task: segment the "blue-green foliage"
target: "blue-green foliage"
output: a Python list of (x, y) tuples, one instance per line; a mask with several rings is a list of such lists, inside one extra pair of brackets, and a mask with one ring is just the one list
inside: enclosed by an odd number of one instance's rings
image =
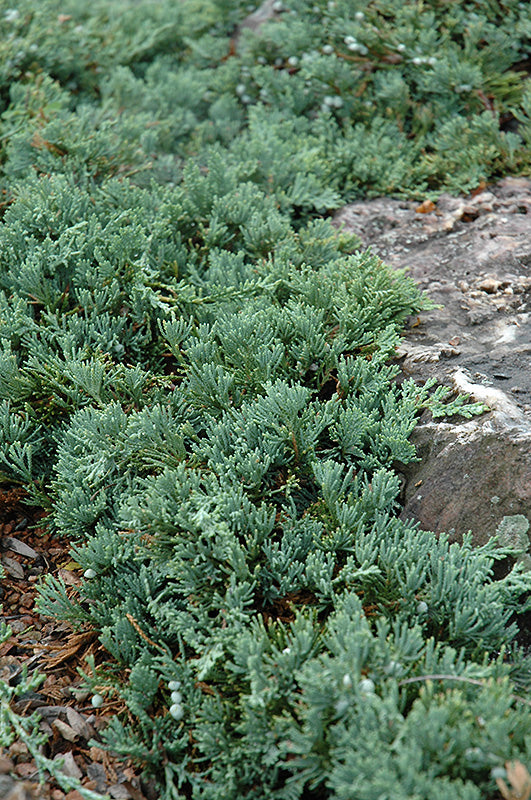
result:
[(296, 800), (401, 798), (478, 800), (493, 792), (492, 770), (512, 757), (530, 761), (531, 723), (524, 695), (530, 683), (529, 661), (515, 643), (517, 615), (527, 609), (530, 578), (516, 569), (502, 580), (494, 580), (495, 543), (478, 550), (419, 529), (400, 520), (398, 465), (417, 458), (409, 438), (420, 413), (473, 415), (482, 409), (433, 386), (398, 380), (392, 359), (405, 319), (426, 303), (413, 283), (332, 227), (325, 214), (352, 197), (385, 194), (414, 197), (473, 188), (496, 175), (530, 170), (531, 90), (519, 68), (529, 46), (531, 19), (528, 4), (324, 0), (291, 0), (257, 33), (236, 28), (250, 9), (236, 0), (22, 2), (0, 5), (0, 478), (26, 487), (30, 501), (50, 507), (49, 523), (68, 541), (86, 579), (76, 597), (53, 577), (42, 587), (42, 610), (97, 630), (111, 663), (86, 678), (90, 688), (108, 698), (119, 694), (129, 707), (129, 720), (114, 718), (104, 734), (109, 748), (141, 763), (158, 778), (161, 798)]
[[(33, 3), (27, 0), (10, 9), (3, 3), (0, 86), (3, 100), (2, 136), (5, 175), (9, 182), (27, 173), (76, 170), (99, 180), (111, 174), (133, 175), (135, 181), (180, 181), (184, 159), (191, 156), (202, 166), (211, 153), (223, 152), (223, 164), (240, 184), (250, 181), (298, 217), (335, 207), (345, 198), (368, 194), (420, 194), (443, 187), (466, 191), (501, 171), (529, 169), (529, 81), (519, 67), (526, 59), (531, 27), (528, 5), (516, 2), (467, 3), (332, 0), (293, 0), (257, 33), (242, 29), (233, 57), (235, 28), (247, 9), (236, 0), (187, 0), (181, 3), (92, 3), (89, 10), (75, 1)], [(518, 131), (502, 129), (516, 116)]]

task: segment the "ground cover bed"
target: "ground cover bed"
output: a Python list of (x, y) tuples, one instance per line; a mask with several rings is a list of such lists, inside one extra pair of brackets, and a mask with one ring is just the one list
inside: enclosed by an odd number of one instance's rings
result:
[[(95, 766), (87, 783), (65, 742), (94, 737), (77, 759), (121, 758), (125, 764), (111, 796), (216, 799), (332, 800), (492, 798), (522, 790), (531, 756), (530, 658), (517, 637), (529, 610), (530, 577), (518, 567), (501, 578), (495, 564), (511, 554), (492, 541), (480, 550), (400, 521), (398, 467), (417, 457), (409, 439), (420, 413), (471, 416), (484, 408), (434, 385), (399, 379), (393, 357), (406, 319), (427, 303), (413, 282), (330, 225), (329, 214), (351, 199), (383, 195), (433, 200), (441, 191), (470, 192), (504, 174), (530, 174), (531, 160), (530, 6), (515, 2), (288, 1), (260, 25), (247, 19), (254, 9), (234, 0), (63, 2), (0, 2), (0, 463), (5, 508), (0, 742), (8, 756), (22, 747), (57, 794), (101, 798)], [(47, 719), (52, 699), (67, 709), (52, 729)]]

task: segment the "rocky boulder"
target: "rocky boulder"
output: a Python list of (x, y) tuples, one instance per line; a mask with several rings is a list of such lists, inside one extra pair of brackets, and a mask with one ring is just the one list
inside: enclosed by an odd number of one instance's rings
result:
[(477, 544), (484, 543), (497, 532), (504, 546), (510, 542), (526, 555), (531, 507), (531, 181), (524, 178), (507, 178), (492, 186), (485, 187), (466, 198), (442, 195), (437, 202), (418, 203), (384, 198), (350, 204), (335, 215), (335, 224), (359, 235), (364, 247), (368, 247), (393, 267), (406, 269), (437, 307), (410, 320), (404, 341), (398, 352), (403, 374), (422, 382), (431, 377), (486, 404), (492, 411), (468, 421), (442, 421), (422, 418), (413, 436), (421, 462), (404, 467), (403, 518), (417, 520), (423, 528), (447, 532), (458, 541), (470, 529)]

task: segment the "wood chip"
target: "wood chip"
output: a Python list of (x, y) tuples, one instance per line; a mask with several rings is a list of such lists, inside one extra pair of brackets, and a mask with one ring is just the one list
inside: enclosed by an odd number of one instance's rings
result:
[(0, 756), (0, 774), (7, 774), (12, 771), (14, 767), (14, 763), (11, 759), (6, 756)]
[(52, 724), (52, 728), (55, 728), (64, 739), (71, 742), (75, 742), (79, 737), (78, 733), (74, 730), (71, 726), (59, 719), (55, 719)]
[(102, 764), (94, 763), (89, 763), (86, 768), (87, 774), (91, 780), (96, 784), (95, 788), (97, 792), (103, 793), (106, 791), (108, 784), (106, 772)]
[(38, 552), (24, 542), (12, 537), (4, 537), (1, 542), (2, 549), (6, 550), (10, 550), (25, 557), (33, 559), (38, 558)]
[(72, 752), (70, 751), (64, 754), (58, 754), (53, 760), (57, 763), (63, 761), (63, 763), (60, 769), (66, 775), (73, 778), (82, 779), (82, 773), (74, 759)]
[(115, 800), (131, 800), (132, 796), (128, 788), (123, 784), (118, 783), (113, 785), (109, 787), (108, 792)]
[(60, 705), (52, 706), (41, 706), (39, 709), (39, 715), (49, 721), (55, 719), (59, 717), (61, 713), (66, 713), (68, 707)]
[(0, 679), (9, 685), (13, 678), (21, 672), (22, 668), (21, 660), (14, 656), (7, 655), (0, 657)]
[(83, 800), (83, 798), (79, 791), (75, 790), (71, 790), (65, 797), (65, 800)]
[(88, 741), (91, 738), (95, 736), (95, 732), (91, 725), (86, 720), (84, 716), (71, 707), (67, 707), (66, 712), (67, 719), (69, 724), (72, 728), (79, 736)]
[(99, 762), (104, 761), (106, 754), (107, 756), (107, 752), (96, 746), (92, 746), (89, 750), (89, 755), (93, 762)]
[(38, 771), (34, 762), (31, 762), (23, 762), (16, 765), (15, 770), (17, 775), (23, 778), (30, 778), (38, 776)]
[(12, 638), (0, 646), (0, 658), (9, 654), (11, 650), (15, 647), (17, 643)]
[(6, 556), (2, 556), (2, 563), (7, 573), (13, 577), (17, 579), (24, 579), (25, 571), (21, 564), (16, 560)]
[(129, 792), (130, 796), (135, 800), (146, 800), (145, 795), (136, 787), (129, 781), (124, 781), (123, 785)]
[(19, 757), (27, 755), (29, 752), (27, 745), (21, 741), (15, 741), (9, 748), (9, 752), (11, 756)]

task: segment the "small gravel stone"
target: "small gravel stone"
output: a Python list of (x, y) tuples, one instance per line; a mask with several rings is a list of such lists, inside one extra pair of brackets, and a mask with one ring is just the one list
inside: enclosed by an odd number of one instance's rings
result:
[(479, 283), (479, 289), (490, 294), (496, 293), (499, 289), (501, 285), (500, 281), (493, 278), (486, 278)]

